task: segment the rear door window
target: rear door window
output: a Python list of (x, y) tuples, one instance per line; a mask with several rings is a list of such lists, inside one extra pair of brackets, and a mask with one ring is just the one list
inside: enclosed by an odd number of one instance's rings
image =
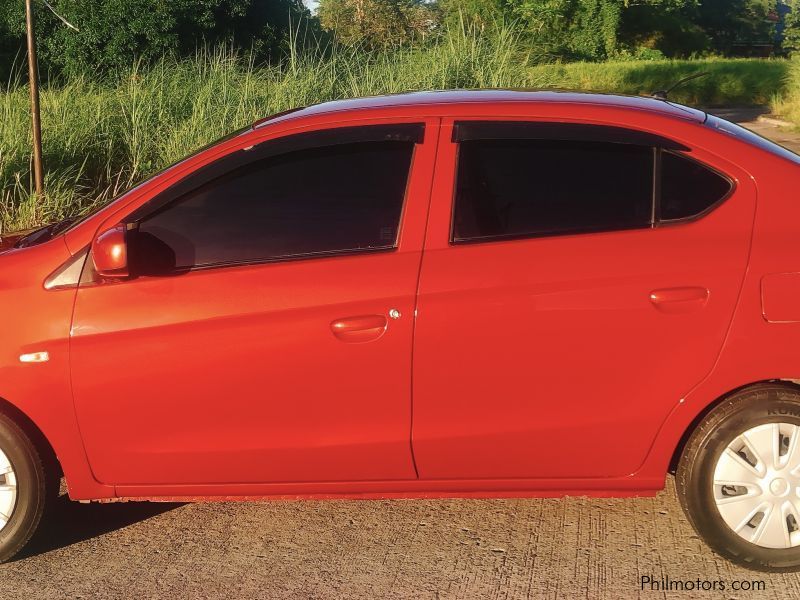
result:
[(454, 242), (499, 238), (548, 235), (649, 227), (652, 215), (653, 149), (642, 146), (593, 141), (549, 140), (472, 140), (462, 142), (459, 149), (457, 187), (452, 238)]
[(733, 187), (731, 179), (689, 157), (690, 149), (665, 138), (637, 130), (591, 125), (526, 122), (458, 122), (455, 127), (454, 139), (459, 142), (456, 184), (451, 230), (451, 243), (458, 243), (646, 228), (697, 217), (710, 210), (729, 195)]

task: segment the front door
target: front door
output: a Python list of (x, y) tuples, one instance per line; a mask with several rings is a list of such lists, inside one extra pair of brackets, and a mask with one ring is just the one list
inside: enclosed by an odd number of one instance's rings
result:
[(356, 481), (416, 478), (410, 450), (411, 393), (410, 388), (413, 316), (436, 133), (431, 125), (423, 142), (423, 124), (403, 125), (396, 133), (385, 125), (343, 128), (340, 140), (323, 130), (318, 145), (313, 134), (264, 142), (231, 169), (217, 168), (210, 182), (206, 173), (200, 185), (167, 202), (158, 199), (136, 211), (129, 238), (134, 277), (124, 281), (82, 285), (77, 295), (72, 336), (73, 384), (77, 414), (93, 472), (100, 482), (116, 484), (167, 484)]
[(712, 369), (730, 322), (746, 267), (756, 195), (748, 178), (727, 165), (736, 182), (703, 165), (724, 163), (712, 156), (651, 135), (618, 127), (554, 123), (467, 123), (445, 124), (420, 282), (414, 356), (414, 451), (420, 478), (585, 478), (626, 476), (638, 470), (668, 412)]

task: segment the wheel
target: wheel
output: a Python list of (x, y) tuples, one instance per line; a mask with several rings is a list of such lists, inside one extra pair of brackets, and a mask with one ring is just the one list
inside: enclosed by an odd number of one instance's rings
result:
[(0, 412), (0, 563), (10, 559), (22, 549), (34, 534), (43, 516), (48, 497), (52, 495), (52, 482), (49, 486), (41, 457), (27, 435), (7, 416)]
[(711, 548), (728, 559), (753, 569), (779, 571), (800, 569), (800, 388), (785, 384), (760, 384), (734, 393), (708, 414), (692, 433), (682, 453), (676, 474), (676, 486), (680, 502), (692, 526)]

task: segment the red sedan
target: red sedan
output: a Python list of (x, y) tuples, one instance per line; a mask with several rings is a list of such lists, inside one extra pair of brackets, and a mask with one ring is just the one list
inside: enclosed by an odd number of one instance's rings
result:
[(4, 314), (0, 358), (0, 559), (9, 559), (31, 539), (63, 473), (71, 499), (99, 501), (249, 497), (471, 497), (557, 495), (653, 495), (673, 470), (687, 518), (715, 551), (754, 568), (790, 569), (800, 566), (800, 246), (798, 240), (800, 157), (722, 119), (659, 99), (569, 93), (498, 91), (420, 93), (325, 103), (267, 118), (178, 163), (79, 221), (60, 223), (8, 240), (0, 258), (0, 294)]

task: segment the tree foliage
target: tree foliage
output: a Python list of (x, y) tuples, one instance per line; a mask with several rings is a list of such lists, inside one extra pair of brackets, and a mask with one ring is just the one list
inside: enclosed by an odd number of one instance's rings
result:
[[(193, 54), (201, 45), (224, 43), (234, 48), (253, 51), (258, 58), (264, 59), (279, 53), (291, 27), (301, 25), (311, 17), (300, 0), (59, 0), (50, 2), (59, 13), (80, 30), (75, 31), (66, 27), (39, 2), (34, 2), (41, 61), (45, 70), (53, 69), (68, 75), (97, 71), (105, 71), (128, 67), (136, 60), (151, 61), (166, 55), (182, 56)], [(4, 40), (6, 50), (22, 44), (24, 33), (24, 2), (20, 0), (0, 0), (0, 40)]]
[[(684, 57), (709, 53), (742, 54), (759, 44), (763, 51), (769, 51), (775, 35), (776, 0), (320, 0), (318, 18), (313, 17), (300, 0), (50, 0), (58, 12), (81, 29), (77, 32), (65, 27), (40, 2), (35, 0), (41, 68), (44, 75), (107, 72), (130, 66), (135, 60), (151, 62), (164, 56), (180, 57), (194, 54), (203, 45), (225, 44), (229, 49), (252, 51), (257, 61), (279, 58), (289, 45), (289, 32), (296, 28), (318, 40), (319, 23), (342, 44), (377, 50), (440, 37), (439, 32), (462, 27), (489, 36), (500, 22), (514, 29), (529, 55), (561, 60), (602, 60), (610, 58), (659, 56)], [(0, 0), (0, 77), (4, 79), (15, 56), (24, 56), (24, 0)], [(793, 9), (786, 17), (785, 46), (790, 49), (800, 48), (800, 0), (787, 0)]]
[(534, 40), (545, 46), (551, 53), (566, 57), (587, 60), (597, 60), (606, 58), (612, 54), (616, 48), (623, 0), (516, 0), (513, 5), (512, 13), (518, 17)]
[(599, 60), (639, 49), (653, 49), (670, 56), (687, 56), (706, 52), (733, 53), (757, 43), (771, 44), (775, 26), (769, 19), (770, 12), (776, 8), (776, 0), (439, 0), (445, 20), (455, 20), (453, 14), (467, 23), (514, 19), (528, 36), (529, 43), (558, 58)]
[(739, 45), (757, 43), (770, 43), (774, 35), (774, 24), (768, 20), (769, 13), (776, 8), (776, 0), (703, 0), (699, 8), (697, 22), (709, 36), (715, 49), (724, 53), (732, 52)]
[(783, 43), (783, 47), (787, 52), (794, 53), (800, 51), (800, 0), (788, 0), (787, 4), (789, 9), (784, 18)]
[(362, 44), (371, 47), (385, 47), (403, 44), (415, 39), (424, 38), (433, 28), (437, 20), (434, 8), (420, 0), (320, 0), (318, 14), (322, 27), (334, 32), (338, 41), (348, 45)]
[(649, 48), (657, 50), (668, 56), (683, 57), (704, 53), (711, 47), (711, 38), (698, 24), (700, 2), (696, 0), (648, 0), (628, 3), (622, 14), (619, 42), (622, 46), (630, 48)]

